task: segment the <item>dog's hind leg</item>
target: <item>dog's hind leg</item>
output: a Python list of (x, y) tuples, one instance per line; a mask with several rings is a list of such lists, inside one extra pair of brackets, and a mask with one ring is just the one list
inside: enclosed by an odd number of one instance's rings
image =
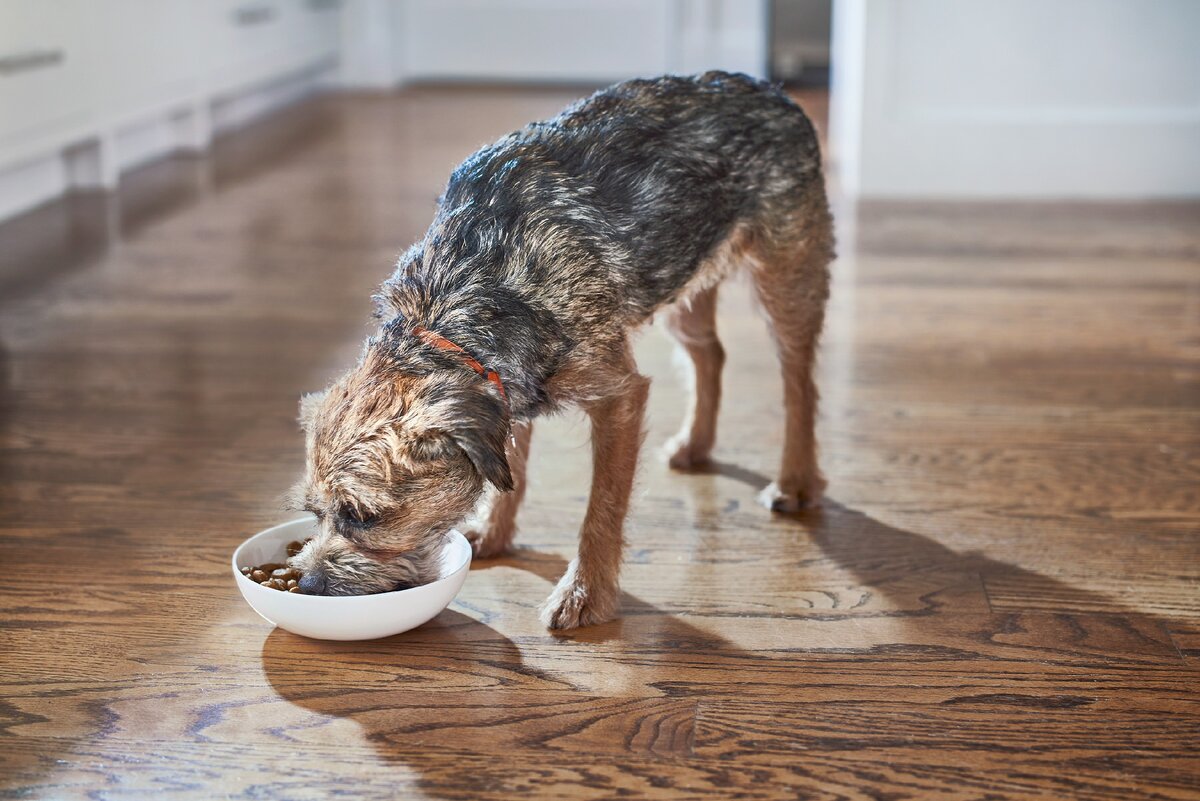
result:
[(829, 292), (829, 263), (833, 257), (833, 231), (823, 192), (814, 192), (791, 233), (764, 238), (753, 271), (757, 294), (767, 313), (781, 363), (784, 389), (785, 431), (781, 468), (777, 481), (765, 488), (760, 496), (762, 504), (775, 511), (794, 512), (818, 502), (826, 484), (817, 465), (815, 430), (818, 396), (813, 374), (816, 350), (823, 323), (825, 307)]
[(533, 425), (530, 421), (513, 424), (512, 438), (506, 448), (508, 461), (513, 482), (513, 489), (508, 492), (500, 491), (490, 484), (473, 516), (466, 524), (464, 532), (471, 544), (477, 558), (487, 558), (501, 555), (509, 549), (516, 532), (516, 517), (526, 490), (527, 480), (527, 464)]
[(712, 286), (676, 303), (668, 312), (667, 327), (690, 358), (693, 369), (693, 376), (688, 410), (681, 429), (666, 445), (669, 463), (673, 469), (686, 470), (707, 463), (715, 442), (717, 419), (721, 393), (721, 373), (725, 359), (725, 352), (718, 338), (716, 329), (717, 287)]
[(588, 507), (580, 534), (579, 551), (542, 608), (541, 620), (549, 629), (567, 629), (603, 622), (614, 617), (618, 610), (619, 591), (618, 579), (624, 544), (623, 529), (643, 434), (643, 420), (650, 380), (637, 373), (631, 355), (627, 355), (627, 365), (613, 382), (617, 392), (604, 398), (582, 404), (592, 422), (593, 475)]

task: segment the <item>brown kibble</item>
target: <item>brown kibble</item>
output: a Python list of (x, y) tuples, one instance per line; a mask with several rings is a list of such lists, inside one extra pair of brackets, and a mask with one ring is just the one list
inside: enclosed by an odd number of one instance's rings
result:
[(289, 557), (295, 556), (304, 548), (304, 543), (297, 541), (293, 541), (287, 544), (286, 551)]
[(304, 594), (299, 588), (299, 581), (303, 575), (302, 571), (289, 565), (280, 563), (267, 563), (259, 566), (250, 566), (238, 568), (241, 573), (262, 586), (276, 590)]

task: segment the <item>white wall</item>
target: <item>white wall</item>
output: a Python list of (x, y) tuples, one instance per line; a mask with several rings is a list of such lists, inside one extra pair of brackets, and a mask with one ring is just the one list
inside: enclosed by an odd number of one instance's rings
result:
[(1179, 197), (1200, 195), (1200, 3), (1192, 0), (954, 0), (839, 0), (835, 3), (831, 148), (845, 189), (869, 197)]
[(401, 58), (401, 73), (406, 80), (435, 79), (570, 82), (617, 79), (632, 74), (660, 74), (668, 70), (672, 5), (661, 0), (601, 0), (589, 3), (565, 0), (406, 0), (396, 48)]
[(765, 75), (767, 64), (767, 0), (345, 0), (341, 83), (348, 88), (389, 89), (410, 81), (482, 81), (546, 83), (607, 83), (638, 76), (696, 72), (717, 68)]

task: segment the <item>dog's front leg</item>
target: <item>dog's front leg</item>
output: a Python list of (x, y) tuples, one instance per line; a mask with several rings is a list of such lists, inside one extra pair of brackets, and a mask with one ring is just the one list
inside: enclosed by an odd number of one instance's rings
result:
[(513, 486), (512, 491), (504, 492), (489, 486), (473, 516), (464, 527), (464, 534), (471, 543), (476, 558), (488, 558), (498, 556), (508, 551), (516, 532), (516, 517), (526, 490), (527, 463), (532, 431), (532, 421), (513, 424), (512, 438), (506, 448)]
[(623, 547), (623, 528), (643, 434), (642, 425), (649, 385), (648, 378), (632, 373), (622, 384), (622, 392), (586, 406), (592, 424), (593, 478), (588, 507), (581, 531), (578, 555), (570, 564), (542, 609), (541, 621), (550, 629), (567, 629), (603, 622), (616, 616), (619, 594), (618, 579)]

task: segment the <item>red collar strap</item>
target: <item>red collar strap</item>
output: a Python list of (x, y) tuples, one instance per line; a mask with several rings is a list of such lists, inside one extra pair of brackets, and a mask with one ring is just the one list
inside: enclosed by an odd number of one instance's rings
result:
[(486, 367), (462, 348), (444, 337), (421, 326), (416, 326), (411, 330), (411, 334), (430, 346), (459, 354), (464, 363), (496, 387), (502, 399), (507, 403), (507, 398), (503, 383), (499, 374), (493, 369)]

